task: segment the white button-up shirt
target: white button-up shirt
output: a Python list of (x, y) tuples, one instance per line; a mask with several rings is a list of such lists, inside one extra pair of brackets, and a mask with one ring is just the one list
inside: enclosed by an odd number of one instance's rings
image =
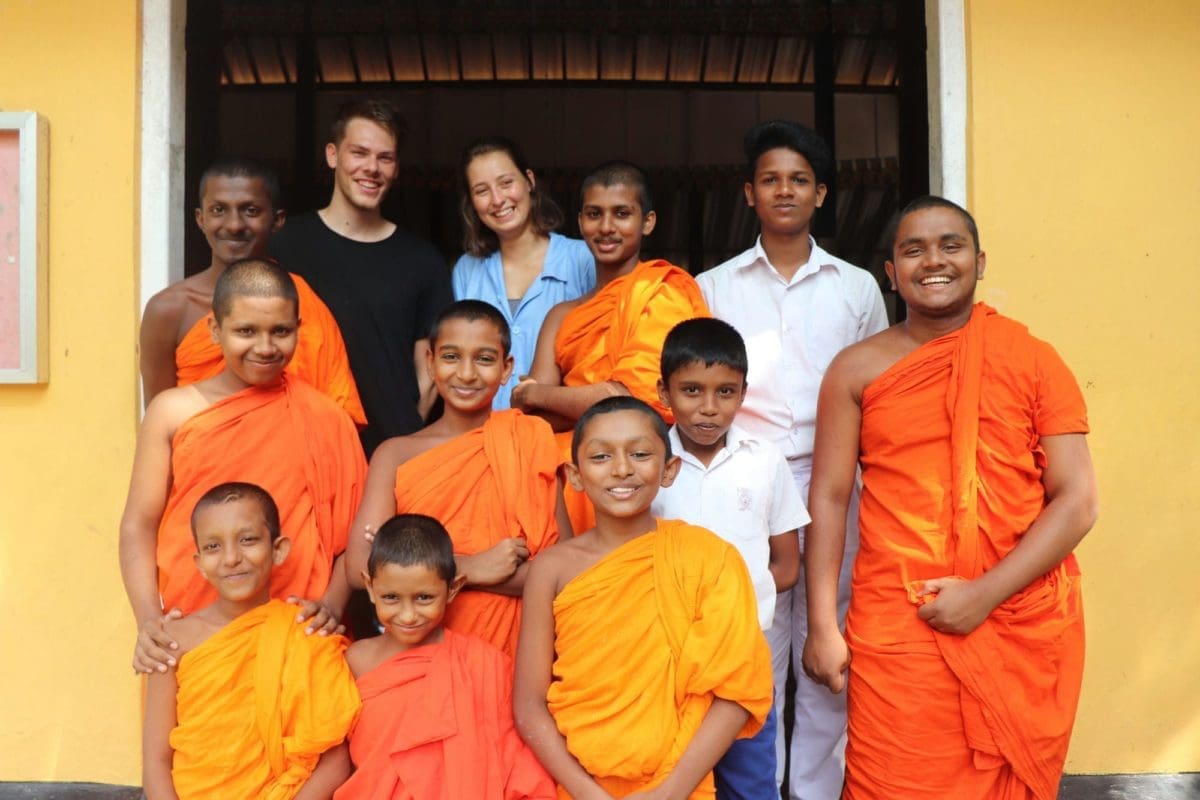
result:
[(709, 529), (738, 549), (745, 562), (754, 587), (761, 627), (765, 630), (771, 626), (774, 616), (776, 589), (770, 570), (769, 537), (805, 527), (811, 520), (782, 453), (772, 444), (749, 434), (735, 425), (727, 433), (725, 447), (716, 454), (708, 466), (684, 449), (676, 426), (671, 427), (669, 434), (673, 454), (681, 456), (681, 469), (673, 485), (659, 491), (650, 508), (655, 517), (681, 520)]
[(785, 281), (769, 261), (759, 239), (753, 248), (697, 277), (698, 282), (712, 315), (735, 326), (745, 341), (749, 357), (748, 392), (736, 422), (751, 434), (776, 443), (788, 459), (810, 461), (813, 448), (817, 399), (821, 380), (831, 360), (843, 348), (887, 328), (888, 322), (882, 296), (874, 276), (824, 251), (810, 238), (812, 250), (809, 261), (797, 271), (790, 281)]

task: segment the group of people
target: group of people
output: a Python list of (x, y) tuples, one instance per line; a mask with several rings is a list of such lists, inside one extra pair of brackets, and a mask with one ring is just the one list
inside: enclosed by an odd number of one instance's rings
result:
[[(1074, 718), (1082, 670), (1083, 621), (1074, 548), (1096, 520), (1096, 494), (1082, 393), (1054, 349), (973, 297), (986, 262), (971, 214), (943, 198), (917, 198), (898, 217), (886, 271), (908, 314), (891, 328), (872, 275), (821, 250), (809, 232), (835, 167), (827, 145), (809, 128), (779, 120), (748, 130), (746, 195), (762, 234), (747, 252), (698, 276), (641, 252), (656, 223), (650, 186), (636, 165), (612, 161), (591, 171), (580, 185), (579, 241), (559, 233), (564, 218), (513, 141), (491, 137), (470, 144), (461, 162), (464, 253), (449, 273), (436, 249), (384, 218), (379, 206), (395, 178), (403, 124), (389, 103), (357, 100), (340, 109), (324, 152), (334, 180), (329, 206), (285, 222), (276, 178), (254, 162), (223, 158), (202, 174), (196, 220), (213, 250), (210, 266), (150, 299), (139, 336), (146, 407), (120, 532), (121, 571), (139, 629), (132, 666), (148, 676), (142, 764), (147, 798), (779, 798), (1054, 798)], [(340, 634), (354, 590), (365, 590), (375, 620), (351, 645)]]

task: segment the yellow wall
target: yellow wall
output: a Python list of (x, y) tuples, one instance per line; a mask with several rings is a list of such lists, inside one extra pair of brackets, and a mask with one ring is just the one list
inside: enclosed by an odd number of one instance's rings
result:
[(1200, 79), (1200, 5), (1193, 0), (1067, 3), (1032, 0), (969, 0), (967, 10), (969, 77), (969, 195), (989, 257), (985, 296), (1057, 346), (1085, 389), (1093, 431), (1090, 441), (1101, 484), (1102, 519), (1078, 551), (1084, 573), (1089, 645), (1083, 695), (1067, 769), (1074, 773), (1200, 770), (1200, 580), (1196, 525), (1200, 512), (1200, 335), (1197, 331), (1196, 253), (1200, 253), (1200, 110), (1195, 101)]
[(4, 652), (0, 696), (0, 780), (85, 780), (138, 784), (139, 685), (129, 666), (134, 630), (117, 569), (117, 526), (131, 462), (137, 415), (135, 351), (137, 265), (138, 5), (134, 0), (0, 0), (0, 109), (38, 111), (49, 119), (49, 181), (50, 383), (45, 386), (0, 386), (0, 638)]

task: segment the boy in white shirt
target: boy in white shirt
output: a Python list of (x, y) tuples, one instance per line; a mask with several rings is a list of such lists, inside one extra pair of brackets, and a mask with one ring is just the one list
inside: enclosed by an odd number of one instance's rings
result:
[[(780, 449), (765, 439), (753, 436), (732, 424), (746, 394), (747, 353), (743, 340), (733, 327), (717, 319), (701, 318), (684, 321), (673, 328), (664, 342), (658, 391), (661, 403), (672, 410), (676, 420), (669, 433), (672, 451), (679, 454), (683, 463), (672, 486), (660, 490), (651, 507), (655, 517), (680, 519), (709, 529), (736, 547), (745, 562), (755, 589), (760, 624), (764, 632), (772, 626), (777, 593), (790, 589), (798, 580), (800, 556), (798, 530), (811, 521)], [(776, 795), (776, 711), (773, 707), (762, 729), (753, 738), (737, 740), (714, 769), (719, 800), (756, 800)]]
[[(811, 236), (812, 219), (823, 204), (835, 166), (828, 146), (817, 133), (791, 121), (772, 121), (755, 125), (743, 140), (750, 175), (743, 192), (760, 221), (761, 235), (752, 248), (696, 278), (712, 314), (736, 327), (752, 353), (747, 374), (749, 389), (736, 421), (750, 434), (777, 445), (784, 455), (802, 498), (808, 498), (818, 393), (826, 368), (839, 351), (889, 326), (878, 282), (870, 273), (823, 251)], [(796, 670), (795, 713), (790, 758), (790, 796), (794, 800), (833, 800), (842, 794), (846, 724), (845, 693), (835, 696), (800, 673), (800, 656), (807, 633), (806, 599), (802, 577), (795, 589), (779, 595), (774, 624), (768, 634), (773, 655), (777, 706), (782, 710), (790, 647)], [(849, 599), (850, 570), (858, 545), (857, 489), (850, 502), (845, 553), (838, 595), (839, 620), (844, 621)], [(782, 784), (784, 760), (783, 724), (777, 737), (777, 783)]]

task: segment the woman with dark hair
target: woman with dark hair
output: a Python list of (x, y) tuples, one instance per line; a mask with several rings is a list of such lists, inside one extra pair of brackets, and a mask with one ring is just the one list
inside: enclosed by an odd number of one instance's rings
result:
[(552, 198), (538, 189), (536, 179), (516, 143), (503, 138), (491, 137), (475, 141), (466, 148), (460, 165), (463, 182), (462, 210), (464, 253), (455, 264), (452, 280), (455, 300), (476, 299), (496, 305), (510, 325), (515, 366), (510, 380), (497, 392), (492, 406), (497, 409), (509, 408), (511, 391), (521, 377), (529, 372), (542, 322), (553, 305), (585, 295), (595, 287), (595, 265), (585, 243), (556, 234), (564, 215)]

